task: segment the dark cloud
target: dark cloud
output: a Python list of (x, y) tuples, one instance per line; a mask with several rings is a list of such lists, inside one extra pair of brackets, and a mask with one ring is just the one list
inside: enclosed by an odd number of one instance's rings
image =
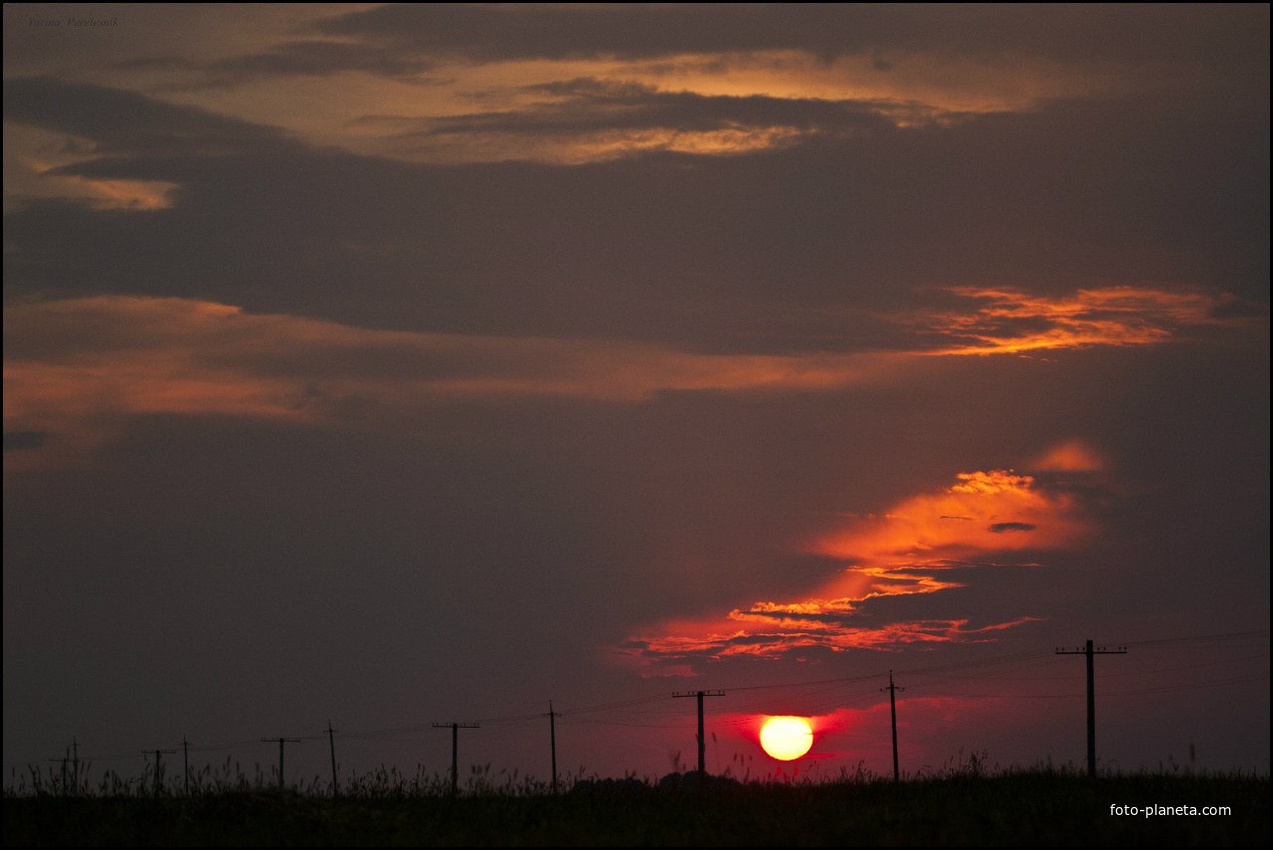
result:
[(358, 11), (322, 22), (318, 29), (332, 35), (363, 37), (429, 55), (455, 54), (486, 59), (501, 58), (613, 56), (643, 58), (689, 53), (798, 49), (829, 58), (877, 49), (922, 50), (971, 55), (1034, 54), (1075, 61), (1109, 58), (1179, 62), (1252, 61), (1267, 53), (1268, 12), (1234, 5), (1201, 17), (1188, 7), (1113, 5), (1027, 7), (858, 4), (705, 4), (592, 6), (427, 4), (423, 6), (393, 5)]
[(989, 530), (994, 533), (1023, 532), (1032, 531), (1038, 527), (1034, 524), (1021, 522), (1002, 522), (990, 524)]
[[(852, 4), (738, 4), (725, 8), (710, 4), (585, 6), (442, 4), (392, 5), (310, 18), (298, 11), (292, 27), (278, 32), (293, 39), (263, 45), (259, 50), (223, 58), (178, 56), (168, 52), (135, 56), (109, 64), (120, 70), (175, 70), (183, 77), (160, 84), (165, 90), (223, 86), (273, 77), (326, 76), (349, 71), (414, 82), (442, 61), (464, 63), (516, 59), (616, 58), (645, 61), (691, 53), (717, 64), (726, 56), (760, 50), (803, 51), (825, 60), (858, 55), (868, 56), (875, 73), (886, 74), (908, 66), (908, 54), (972, 57), (1011, 62), (1038, 58), (1073, 65), (1106, 62), (1132, 76), (1156, 65), (1159, 84), (1173, 74), (1192, 83), (1215, 81), (1217, 68), (1246, 77), (1243, 88), (1267, 88), (1268, 12), (1260, 6), (1213, 5), (1206, 16), (1194, 15), (1188, 7), (1096, 5), (1031, 9), (994, 6), (924, 6)], [(57, 30), (7, 40), (5, 50), (26, 67), (48, 66), (50, 53), (90, 50), (110, 62), (109, 43), (67, 40)], [(173, 30), (206, 27), (220, 17), (245, 18), (245, 12), (215, 7), (207, 11), (175, 12), (144, 21), (140, 15), (123, 18), (128, 34), (142, 22), (153, 25), (132, 37), (148, 39), (132, 47), (150, 49)], [(29, 30), (20, 12), (9, 9), (10, 31)], [(266, 11), (262, 23), (274, 23)]]
[(387, 77), (413, 77), (433, 67), (433, 61), (357, 43), (311, 40), (287, 42), (262, 53), (241, 56), (211, 63), (204, 68), (211, 80), (219, 78), (222, 83), (238, 82), (265, 77), (301, 75), (323, 76), (350, 71), (367, 73)]
[(12, 432), (6, 431), (3, 436), (3, 452), (36, 450), (43, 446), (50, 435), (43, 432)]
[[(897, 347), (897, 328), (880, 319), (923, 294), (939, 304), (940, 288), (954, 281), (1010, 281), (1027, 289), (1062, 292), (1122, 279), (1214, 283), (1257, 304), (1267, 303), (1268, 199), (1257, 176), (1268, 170), (1266, 116), (1196, 104), (1193, 120), (1172, 121), (1180, 106), (1153, 101), (1058, 103), (1035, 114), (977, 117), (952, 127), (882, 128), (859, 107), (820, 103), (582, 91), (581, 98), (638, 96), (640, 122), (675, 123), (701, 106), (707, 113), (697, 126), (780, 119), (804, 126), (839, 115), (843, 126), (876, 126), (870, 133), (729, 158), (666, 154), (575, 166), (499, 163), (468, 166), (415, 165), (310, 148), (273, 130), (113, 89), (41, 79), (6, 81), (5, 109), (14, 119), (96, 142), (100, 153), (61, 170), (85, 179), (166, 180), (176, 185), (171, 208), (146, 212), (95, 209), (73, 201), (36, 201), (7, 216), (6, 294), (93, 291), (202, 297), (261, 311), (291, 312), (367, 326), (466, 332), (652, 338), (705, 350), (794, 351)], [(570, 117), (586, 126), (605, 126), (616, 117), (581, 109)], [(491, 116), (490, 125), (517, 123), (533, 132), (541, 116)], [(1089, 141), (1081, 147), (1063, 141), (1075, 133)]]
[(152, 162), (189, 157), (215, 159), (250, 151), (291, 149), (277, 130), (191, 108), (171, 105), (130, 91), (65, 81), (50, 77), (5, 79), (3, 110), (5, 120), (92, 139), (100, 155), (149, 155)]
[[(706, 96), (688, 92), (659, 92), (647, 86), (632, 84), (605, 84), (585, 79), (534, 87), (563, 98), (562, 102), (528, 107), (522, 110), (471, 114), (416, 121), (425, 135), (494, 133), (539, 134), (558, 136), (613, 130), (664, 129), (675, 132), (703, 132), (724, 129), (780, 127), (803, 131), (846, 132), (885, 132), (896, 129), (895, 122), (884, 113), (918, 113), (927, 117), (933, 112), (917, 106), (860, 101), (832, 101), (751, 96)], [(375, 118), (363, 118), (360, 123), (375, 123)]]

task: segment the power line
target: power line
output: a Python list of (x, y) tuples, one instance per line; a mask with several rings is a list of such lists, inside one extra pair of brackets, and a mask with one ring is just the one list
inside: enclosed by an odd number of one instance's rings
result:
[[(680, 727), (664, 710), (667, 695), (635, 697), (580, 706), (562, 714), (550, 702), (550, 736), (555, 736), (556, 721), (640, 729), (672, 729)], [(1268, 629), (1261, 629), (1130, 641), (1125, 646), (1162, 649), (1199, 648), (1220, 644), (1256, 648), (1237, 657), (1204, 663), (1170, 665), (1153, 669), (1135, 668), (1106, 674), (1120, 679), (1157, 676), (1202, 667), (1213, 668), (1218, 664), (1235, 664), (1267, 656)], [(755, 685), (740, 685), (729, 689), (753, 697), (742, 706), (759, 708), (763, 693), (776, 690), (824, 691), (816, 696), (813, 712), (873, 700), (878, 689), (858, 690), (851, 686), (870, 682), (878, 673)], [(925, 677), (944, 682), (1003, 680), (999, 675), (978, 673), (1008, 666), (1056, 661), (1057, 652), (1021, 652), (892, 670), (916, 680)], [(1267, 670), (1251, 675), (1238, 675), (1223, 679), (1107, 691), (1110, 695), (1121, 696), (1176, 692), (1267, 679)], [(63, 778), (64, 789), (78, 783), (79, 763), (106, 762), (135, 758), (137, 750), (80, 756), (76, 740), (71, 755), (50, 761), (61, 763), (64, 775), (74, 766), (76, 782)], [(377, 740), (426, 734), (429, 726), (408, 726), (341, 733), (348, 739)], [(193, 744), (183, 735), (182, 744), (189, 784), (189, 753), (207, 753), (247, 747), (256, 740), (279, 741), (275, 738)], [(988, 689), (972, 693), (943, 688), (944, 693), (967, 698), (1008, 699), (1068, 699), (1073, 694), (1001, 693)], [(508, 727), (527, 726), (541, 720), (542, 711), (481, 718), (480, 723)], [(283, 739), (293, 743), (327, 736), (334, 762), (334, 729), (330, 728), (314, 736)], [(751, 721), (743, 717), (720, 722), (741, 727)], [(640, 717), (668, 717), (668, 722), (640, 722)], [(912, 681), (909, 688), (923, 693), (926, 689)], [(333, 788), (339, 785), (333, 768)], [(1043, 680), (1047, 677), (1033, 676), (1029, 680)], [(280, 777), (282, 781), (282, 760), (280, 756)], [(1070, 655), (1086, 651), (1075, 649)]]
[(1269, 629), (1221, 633), (1186, 637), (1178, 637), (1155, 639), (1147, 639), (1139, 641), (1130, 641), (1125, 645), (1138, 647), (1187, 643), (1192, 644), (1254, 638), (1259, 637), (1267, 637), (1271, 634)]

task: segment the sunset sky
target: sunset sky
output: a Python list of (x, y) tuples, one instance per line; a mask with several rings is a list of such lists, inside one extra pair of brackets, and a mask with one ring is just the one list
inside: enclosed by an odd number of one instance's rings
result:
[[(1084, 658), (1055, 652), (1090, 640), (1128, 652), (1097, 658), (1098, 759), (1106, 769), (1270, 770), (1269, 5), (732, 5), (20, 4), (4, 5), (4, 783), (77, 747), (93, 769), (140, 775), (150, 751), (191, 741), (191, 764), (276, 765), (278, 737), (303, 738), (286, 752), (288, 779), (329, 778), (328, 722), (345, 776), (391, 765), (407, 775), (450, 771), (450, 723), (459, 722), (460, 774), (550, 778), (549, 701), (561, 774), (654, 777), (697, 766), (695, 700), (672, 696), (707, 689), (707, 769), (740, 777), (891, 774), (888, 673), (897, 681), (900, 768), (913, 774), (979, 755), (991, 766), (1086, 765)], [(814, 748), (790, 764), (764, 755), (757, 734), (766, 715), (812, 717)]]

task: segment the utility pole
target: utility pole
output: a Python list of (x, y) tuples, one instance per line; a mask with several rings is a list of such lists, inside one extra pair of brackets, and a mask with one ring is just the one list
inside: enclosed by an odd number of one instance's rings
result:
[(698, 753), (698, 772), (701, 778), (706, 776), (705, 759), (704, 712), (703, 700), (705, 696), (724, 696), (724, 691), (708, 691), (701, 690), (693, 692), (681, 692), (673, 693), (673, 698), (690, 697), (697, 697), (697, 707), (698, 729), (697, 733)]
[(1103, 646), (1095, 647), (1092, 640), (1088, 639), (1083, 647), (1056, 647), (1056, 654), (1082, 654), (1086, 656), (1087, 694), (1087, 749), (1088, 777), (1095, 777), (1096, 773), (1094, 672), (1094, 654), (1127, 654), (1126, 646), (1110, 647)]
[(553, 794), (557, 794), (557, 767), (555, 745), (555, 717), (560, 715), (553, 710), (552, 702), (550, 699), (550, 710), (547, 714), (550, 720), (550, 736), (551, 758), (551, 789)]
[(339, 796), (339, 791), (336, 766), (336, 761), (334, 751), (334, 731), (332, 727), (330, 719), (327, 731), (328, 735), (331, 760), (332, 780), (332, 789), (333, 797)]
[(190, 774), (188, 762), (188, 752), (189, 742), (186, 735), (183, 732), (183, 760), (185, 784), (185, 794), (188, 798), (190, 794)]
[(261, 738), (262, 742), (277, 742), (279, 746), (279, 783), (278, 787), (281, 792), (284, 787), (284, 746), (285, 742), (291, 742), (296, 743), (301, 742), (301, 738), (278, 737), (280, 738)]
[(899, 770), (897, 736), (896, 719), (895, 692), (899, 690), (906, 690), (894, 684), (892, 669), (889, 672), (889, 684), (887, 688), (880, 689), (889, 691), (890, 695), (890, 699), (892, 734), (893, 767), (894, 779), (895, 783), (900, 780)]
[(458, 788), (458, 728), (480, 728), (478, 723), (454, 723), (433, 723), (432, 726), (436, 728), (450, 728), (452, 731), (452, 744), (451, 795), (456, 796)]
[(147, 754), (154, 752), (155, 758), (155, 770), (154, 793), (156, 797), (160, 796), (162, 783), (161, 754), (175, 754), (176, 750), (172, 749), (155, 749), (142, 751)]
[(52, 758), (48, 760), (51, 762), (61, 762), (61, 792), (64, 797), (68, 794), (68, 788), (67, 765), (71, 758), (70, 753), (70, 749), (68, 746), (65, 757), (59, 758)]

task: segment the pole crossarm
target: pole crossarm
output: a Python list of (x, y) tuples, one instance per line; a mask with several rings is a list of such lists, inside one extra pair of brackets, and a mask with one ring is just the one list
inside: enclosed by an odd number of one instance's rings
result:
[(1082, 647), (1056, 647), (1055, 655), (1084, 655), (1086, 659), (1087, 699), (1087, 748), (1088, 776), (1094, 778), (1096, 774), (1095, 718), (1094, 673), (1094, 656), (1098, 654), (1127, 654), (1127, 646), (1097, 646), (1089, 638)]
[(698, 752), (698, 773), (700, 777), (706, 777), (705, 759), (704, 709), (703, 702), (705, 696), (725, 696), (724, 691), (718, 690), (713, 691), (699, 690), (687, 692), (675, 692), (671, 695), (675, 698), (692, 697), (697, 698), (698, 718), (698, 730), (697, 734)]
[[(1127, 646), (1109, 646), (1099, 645), (1092, 648), (1093, 654), (1127, 654)], [(1088, 651), (1086, 647), (1082, 646), (1070, 646), (1068, 647), (1056, 647), (1055, 654), (1061, 655), (1076, 654), (1085, 655)]]
[(458, 793), (458, 729), (463, 728), (480, 728), (479, 723), (461, 723), (457, 722), (445, 723), (435, 722), (431, 724), (435, 728), (449, 728), (452, 732), (452, 748), (451, 791), (452, 797)]
[(174, 749), (155, 748), (141, 751), (147, 755), (154, 754), (155, 758), (155, 788), (154, 792), (157, 797), (160, 793), (162, 781), (161, 758), (162, 754), (174, 754), (178, 751)]

